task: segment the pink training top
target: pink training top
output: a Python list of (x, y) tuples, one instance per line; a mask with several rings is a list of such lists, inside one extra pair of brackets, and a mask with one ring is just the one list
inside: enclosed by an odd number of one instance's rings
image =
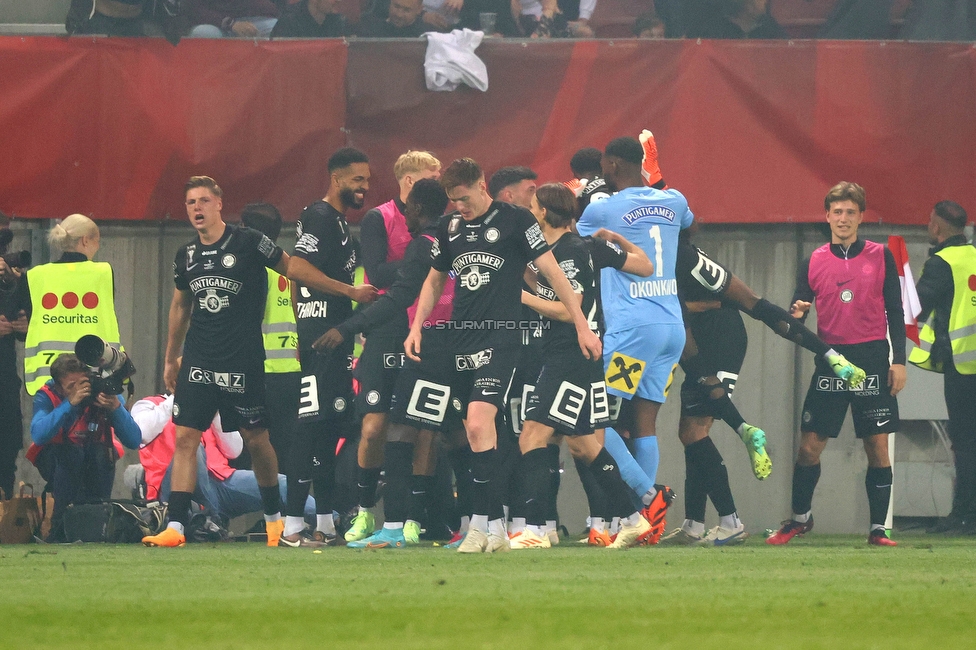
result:
[[(386, 262), (395, 262), (403, 259), (405, 251), (412, 238), (406, 224), (405, 218), (396, 205), (396, 201), (392, 200), (380, 205), (376, 208), (383, 218), (387, 236), (387, 249)], [(368, 277), (364, 276), (364, 281), (368, 283)], [(385, 289), (380, 290), (380, 294), (385, 293)]]
[[(443, 323), (451, 319), (455, 290), (455, 279), (452, 274), (448, 278), (445, 283), (443, 291), (439, 299), (427, 320), (433, 324)], [(416, 314), (419, 298), (407, 309), (409, 324), (412, 325)], [(425, 234), (421, 235), (432, 242), (436, 239), (430, 235)]]
[(827, 345), (844, 344), (854, 344), (885, 339), (887, 335), (887, 321), (883, 292), (885, 273), (884, 245), (865, 240), (864, 250), (851, 259), (840, 259), (831, 252), (829, 243), (820, 247), (811, 255), (808, 274), (809, 283), (816, 296), (818, 334)]

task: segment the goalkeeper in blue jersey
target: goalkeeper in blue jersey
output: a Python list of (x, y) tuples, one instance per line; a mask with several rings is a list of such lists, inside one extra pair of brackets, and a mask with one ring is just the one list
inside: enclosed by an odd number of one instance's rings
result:
[[(624, 400), (623, 413), (630, 420), (635, 459), (649, 480), (637, 489), (645, 506), (643, 514), (655, 529), (649, 541), (655, 544), (664, 530), (666, 509), (674, 498), (670, 488), (654, 485), (659, 458), (656, 430), (656, 419), (674, 368), (679, 360), (686, 340), (675, 274), (678, 237), (681, 230), (690, 226), (694, 218), (683, 195), (676, 190), (666, 189), (658, 173), (655, 186), (647, 187), (642, 172), (644, 149), (637, 139), (623, 136), (608, 143), (601, 162), (604, 180), (616, 194), (587, 206), (577, 225), (581, 236), (591, 235), (601, 228), (617, 232), (643, 250), (654, 264), (655, 274), (647, 279), (611, 269), (601, 271), (601, 294), (606, 330), (603, 355), (608, 392)], [(607, 429), (607, 447), (611, 452), (616, 433)]]

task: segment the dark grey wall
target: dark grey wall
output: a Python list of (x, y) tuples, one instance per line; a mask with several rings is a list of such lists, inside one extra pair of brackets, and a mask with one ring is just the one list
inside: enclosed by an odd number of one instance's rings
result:
[[(812, 355), (788, 343), (746, 316), (750, 349), (733, 397), (746, 420), (766, 430), (774, 468), (772, 476), (761, 483), (753, 477), (746, 452), (737, 436), (723, 423), (715, 423), (712, 436), (726, 460), (739, 513), (753, 534), (774, 526), (789, 515), (791, 476), (797, 438), (798, 414), (813, 367)], [(161, 363), (166, 337), (166, 318), (173, 288), (169, 273), (176, 249), (194, 236), (190, 227), (180, 221), (155, 224), (101, 224), (102, 247), (96, 259), (112, 263), (115, 270), (117, 308), (123, 342), (138, 366), (137, 385), (140, 396), (161, 391)], [(699, 245), (767, 299), (786, 307), (792, 295), (797, 261), (825, 240), (813, 226), (783, 224), (767, 226), (726, 226), (707, 228), (695, 239)], [(867, 505), (863, 487), (866, 459), (848, 421), (839, 440), (830, 442), (823, 457), (823, 475), (814, 500), (818, 532), (862, 532), (867, 526)], [(659, 420), (661, 466), (658, 481), (672, 485), (680, 495), (670, 518), (676, 524), (683, 518), (683, 452), (676, 436), (678, 416), (677, 388), (683, 378), (679, 370), (671, 397), (662, 409)], [(941, 382), (930, 373), (914, 372), (899, 402), (906, 416), (921, 419), (941, 418)], [(566, 470), (559, 502), (563, 520), (573, 532), (580, 529), (586, 516), (585, 500), (570, 458), (564, 453)], [(43, 239), (48, 223), (16, 223), (16, 246), (33, 247), (37, 263), (47, 260)], [(923, 228), (899, 228), (897, 234), (905, 235), (916, 276), (925, 258), (928, 246)], [(885, 242), (891, 227), (865, 224), (861, 233), (868, 239)], [(21, 460), (20, 477), (41, 483), (33, 468)], [(283, 233), (281, 243), (290, 251), (294, 241), (293, 227)], [(25, 417), (31, 412), (25, 396)], [(896, 483), (896, 492), (906, 487)]]

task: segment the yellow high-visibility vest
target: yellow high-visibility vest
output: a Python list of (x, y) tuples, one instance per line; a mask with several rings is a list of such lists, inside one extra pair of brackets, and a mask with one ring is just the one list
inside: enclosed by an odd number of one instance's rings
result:
[(85, 335), (97, 335), (110, 345), (120, 346), (119, 328), (115, 312), (112, 268), (107, 262), (85, 262), (50, 263), (34, 267), (27, 272), (32, 309), (25, 345), (25, 383), (28, 394), (34, 395), (51, 377), (50, 366), (61, 353), (73, 353), (78, 339)]
[(268, 268), (268, 287), (266, 304), (262, 325), (262, 330), (266, 358), (264, 366), (265, 373), (280, 373), (299, 372), (301, 368), (298, 359), (298, 344), (297, 327), (291, 299), (291, 282), (283, 276)]
[[(966, 246), (949, 246), (935, 253), (949, 264), (952, 272), (954, 292), (948, 326), (950, 343), (954, 366), (960, 374), (976, 374), (976, 247)], [(909, 357), (909, 362), (924, 369), (943, 373), (942, 364), (933, 362), (931, 358), (931, 349), (935, 341), (935, 332), (933, 328), (934, 312), (919, 332), (920, 346), (913, 349)]]

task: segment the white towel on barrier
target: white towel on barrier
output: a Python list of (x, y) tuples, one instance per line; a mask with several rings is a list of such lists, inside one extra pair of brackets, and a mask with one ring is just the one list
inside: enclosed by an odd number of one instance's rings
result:
[(487, 69), (483, 61), (475, 55), (474, 51), (480, 45), (484, 35), (483, 32), (464, 29), (445, 33), (428, 32), (424, 34), (428, 40), (424, 66), (427, 89), (434, 91), (453, 91), (462, 83), (485, 92), (488, 87), (488, 78)]

